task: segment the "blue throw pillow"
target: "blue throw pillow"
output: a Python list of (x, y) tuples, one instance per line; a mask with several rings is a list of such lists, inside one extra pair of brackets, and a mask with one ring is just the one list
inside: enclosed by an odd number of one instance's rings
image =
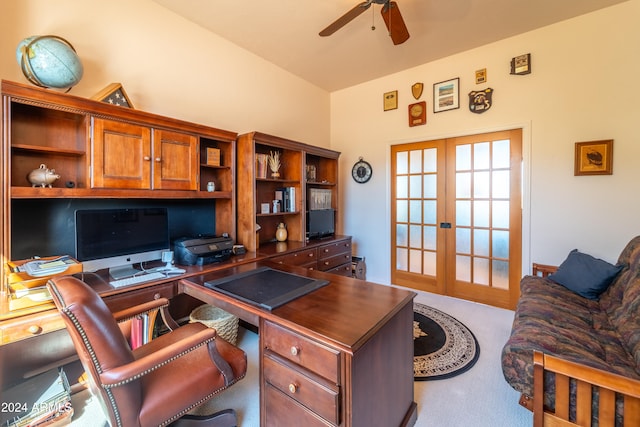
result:
[(595, 258), (590, 255), (582, 253), (575, 249), (569, 253), (567, 258), (559, 267), (557, 271), (549, 276), (549, 279), (586, 298), (594, 300), (598, 299), (599, 295), (604, 292), (623, 267), (622, 265), (613, 265), (603, 260)]

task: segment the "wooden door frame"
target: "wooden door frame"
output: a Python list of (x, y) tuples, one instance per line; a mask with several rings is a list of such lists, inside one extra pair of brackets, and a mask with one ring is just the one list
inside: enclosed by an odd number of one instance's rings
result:
[[(521, 184), (522, 222), (521, 227), (522, 231), (521, 238), (522, 275), (531, 274), (531, 178), (532, 146), (531, 142), (532, 124), (529, 120), (500, 126), (475, 129), (471, 131), (461, 131), (454, 133), (445, 133), (432, 136), (424, 136), (409, 140), (396, 140), (387, 142), (386, 161), (388, 166), (386, 200), (386, 222), (389, 226), (389, 247), (391, 247), (391, 241), (393, 222), (391, 205), (393, 177), (391, 166), (391, 147), (395, 145), (417, 143), (432, 140), (455, 138), (472, 135), (520, 129), (522, 130), (522, 180)], [(390, 284), (395, 285), (406, 286), (399, 283), (394, 283), (391, 279), (391, 270), (392, 266), (391, 261), (388, 265), (389, 271), (388, 275)], [(512, 302), (513, 307), (517, 302)]]

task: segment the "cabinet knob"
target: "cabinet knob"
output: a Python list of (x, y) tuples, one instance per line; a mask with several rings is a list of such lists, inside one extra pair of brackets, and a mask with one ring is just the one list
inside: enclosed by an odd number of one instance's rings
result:
[(290, 383), (288, 387), (290, 392), (291, 393), (293, 394), (297, 392), (298, 386), (296, 384), (292, 383)]
[(35, 335), (36, 334), (38, 334), (42, 332), (42, 328), (40, 326), (36, 325), (32, 325), (28, 327), (28, 332)]
[(145, 156), (144, 155), (143, 160), (148, 161), (150, 161), (150, 157), (149, 156)]
[(290, 350), (291, 354), (294, 356), (300, 355), (299, 354), (301, 349), (296, 346), (292, 346)]
[(154, 160), (157, 162), (161, 162), (161, 158), (160, 157), (156, 157)]

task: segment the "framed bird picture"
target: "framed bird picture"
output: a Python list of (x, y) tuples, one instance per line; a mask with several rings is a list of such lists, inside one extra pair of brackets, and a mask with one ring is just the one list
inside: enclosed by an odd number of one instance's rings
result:
[(587, 175), (612, 175), (612, 170), (613, 140), (603, 140), (599, 141), (579, 142), (575, 143), (575, 159), (574, 176)]
[(124, 107), (134, 109), (133, 105), (126, 93), (123, 87), (120, 83), (112, 83), (91, 98), (91, 99), (96, 100), (110, 104)]

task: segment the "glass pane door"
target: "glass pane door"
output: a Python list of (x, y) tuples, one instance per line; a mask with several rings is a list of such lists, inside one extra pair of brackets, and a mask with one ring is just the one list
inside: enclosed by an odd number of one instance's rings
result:
[(504, 307), (511, 307), (517, 299), (521, 264), (521, 130), (515, 130), (441, 140), (392, 146), (392, 222), (391, 233), (392, 283), (428, 291), (441, 293)]
[(440, 171), (444, 157), (444, 151), (441, 142), (413, 144), (392, 147), (392, 158), (395, 184), (392, 189), (393, 217), (392, 241), (395, 248), (392, 254), (392, 281), (419, 289), (442, 293), (444, 286), (443, 255), (439, 248), (444, 244), (444, 238), (439, 229), (438, 219), (444, 215), (444, 176)]

